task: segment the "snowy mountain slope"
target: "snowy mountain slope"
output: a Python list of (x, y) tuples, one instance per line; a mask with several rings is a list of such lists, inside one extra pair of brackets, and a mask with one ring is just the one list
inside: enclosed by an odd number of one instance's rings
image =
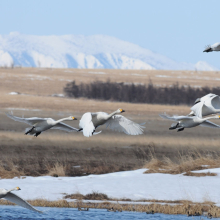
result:
[(16, 32), (13, 32), (8, 35), (0, 35), (0, 66), (4, 66), (8, 67), (12, 66), (37, 67), (71, 68), (92, 68), (127, 69), (170, 69), (177, 70), (188, 69), (195, 70), (193, 69), (202, 70), (214, 70), (217, 69), (204, 62), (200, 61), (196, 64), (178, 63), (162, 55), (158, 54), (134, 44), (124, 41), (118, 39), (113, 37), (100, 35), (87, 36), (79, 35), (47, 36), (24, 35)]

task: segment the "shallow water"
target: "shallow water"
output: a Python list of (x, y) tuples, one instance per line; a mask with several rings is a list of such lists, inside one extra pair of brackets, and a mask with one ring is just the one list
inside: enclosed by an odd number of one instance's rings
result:
[(202, 219), (208, 219), (205, 217), (188, 217), (185, 215), (174, 215), (156, 214), (152, 215), (144, 213), (134, 212), (107, 212), (107, 210), (101, 209), (91, 209), (88, 211), (79, 211), (74, 208), (54, 208), (36, 207), (40, 210), (44, 212), (44, 214), (39, 214), (17, 206), (0, 206), (0, 219), (8, 220), (17, 219), (21, 220), (25, 219), (25, 220), (29, 219), (46, 220), (76, 220), (74, 219), (81, 220), (102, 220), (117, 219), (126, 220), (133, 219), (137, 220), (141, 219), (158, 220), (186, 220), (193, 219), (197, 220)]

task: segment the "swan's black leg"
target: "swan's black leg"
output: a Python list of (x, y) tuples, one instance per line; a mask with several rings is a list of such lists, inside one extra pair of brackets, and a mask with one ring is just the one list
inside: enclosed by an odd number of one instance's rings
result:
[(179, 121), (177, 124), (173, 123), (169, 129), (170, 130), (176, 129), (178, 127), (179, 123)]
[(32, 131), (35, 127), (34, 126), (29, 130), (24, 134), (26, 135)]
[(34, 136), (36, 137), (40, 135), (41, 133), (42, 132), (37, 132)]
[(184, 129), (184, 127), (183, 127), (179, 129), (178, 128), (177, 132), (185, 130)]

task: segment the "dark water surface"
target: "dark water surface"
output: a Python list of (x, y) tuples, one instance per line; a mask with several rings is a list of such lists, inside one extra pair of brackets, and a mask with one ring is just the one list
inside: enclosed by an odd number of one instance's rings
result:
[(107, 210), (101, 209), (91, 209), (88, 211), (79, 211), (74, 208), (54, 208), (36, 207), (40, 210), (44, 212), (44, 214), (39, 214), (17, 206), (0, 206), (0, 220), (8, 220), (17, 219), (21, 220), (25, 219), (48, 220), (73, 220), (77, 219), (82, 220), (92, 220), (119, 219), (126, 220), (135, 219), (139, 220), (139, 219), (162, 220), (188, 220), (193, 219), (197, 220), (202, 219), (208, 219), (205, 217), (188, 217), (185, 215), (174, 215), (156, 214), (152, 215), (144, 213), (134, 212), (107, 212)]

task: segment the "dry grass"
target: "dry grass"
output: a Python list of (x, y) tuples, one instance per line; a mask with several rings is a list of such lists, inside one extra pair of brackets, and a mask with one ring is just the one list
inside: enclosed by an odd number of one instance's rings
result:
[(200, 173), (194, 173), (189, 171), (185, 173), (182, 175), (187, 176), (193, 176), (197, 177), (212, 176), (217, 176), (217, 174), (215, 173), (206, 172)]
[[(37, 199), (39, 200), (31, 200), (27, 201), (32, 205), (34, 206), (49, 207), (72, 208), (91, 208), (104, 209), (108, 209), (113, 207), (114, 210), (133, 211), (140, 212), (148, 212), (153, 210), (155, 213), (174, 214), (187, 214), (188, 211), (190, 215), (196, 212), (200, 214), (201, 216), (205, 212), (209, 212), (214, 217), (220, 217), (220, 208), (212, 204), (206, 203), (192, 203), (189, 201), (185, 201), (182, 203), (176, 205), (152, 203), (153, 204), (137, 204), (133, 203), (125, 204), (113, 203), (106, 201), (101, 203), (83, 202), (80, 200), (72, 202), (68, 202), (65, 200), (53, 201), (49, 201), (41, 199)], [(5, 200), (0, 200), (0, 205), (15, 205)]]
[(170, 159), (171, 158), (165, 157), (161, 160), (158, 159), (154, 157), (148, 162), (145, 164), (144, 168), (148, 168), (149, 169), (144, 172), (147, 173), (163, 173), (176, 174), (187, 173), (184, 175), (197, 176), (215, 176), (215, 174), (207, 173), (193, 173), (189, 171), (201, 170), (209, 168), (216, 168), (220, 167), (220, 156), (214, 152), (204, 152), (202, 153), (198, 151), (193, 151), (195, 152), (190, 152), (186, 155), (179, 155), (179, 161), (175, 162)]
[(106, 194), (97, 192), (92, 192), (94, 193), (88, 193), (90, 194), (83, 195), (79, 193), (75, 193), (70, 195), (67, 195), (63, 198), (67, 199), (71, 199), (84, 200), (113, 200), (109, 198)]
[(25, 174), (24, 173), (24, 172), (18, 168), (15, 164), (12, 163), (14, 162), (8, 161), (6, 162), (8, 163), (2, 163), (4, 162), (0, 161), (0, 177), (3, 178), (8, 178), (6, 179), (17, 177), (15, 176), (19, 177)]
[(22, 93), (42, 95), (50, 95), (56, 93), (63, 93), (63, 88), (67, 82), (74, 80), (79, 83), (81, 82), (88, 83), (95, 79), (105, 81), (109, 79), (114, 82), (141, 83), (147, 84), (151, 78), (154, 84), (161, 86), (166, 85), (170, 85), (174, 83), (178, 82), (182, 85), (190, 84), (192, 86), (207, 86), (207, 81), (209, 85), (214, 87), (219, 86), (218, 80), (219, 78), (219, 72), (215, 71), (174, 71), (152, 70), (124, 70), (102, 69), (104, 70), (97, 69), (93, 70), (89, 69), (70, 69), (26, 68), (15, 68), (13, 69), (0, 69), (0, 76), (1, 80), (0, 87), (0, 92), (2, 93), (6, 92), (8, 93), (13, 91)]
[(47, 175), (56, 177), (61, 176), (65, 176), (66, 174), (66, 166), (61, 163), (57, 162), (55, 164), (51, 166), (49, 165), (47, 166), (47, 170), (49, 171)]

